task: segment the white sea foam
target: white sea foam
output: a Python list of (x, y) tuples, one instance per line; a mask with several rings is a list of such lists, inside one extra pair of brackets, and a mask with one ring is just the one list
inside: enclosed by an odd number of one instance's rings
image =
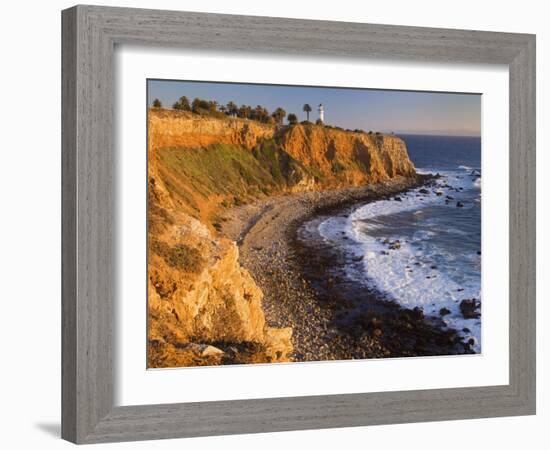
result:
[[(400, 240), (400, 248), (396, 250), (388, 249), (388, 243), (382, 239), (373, 237), (374, 231), (383, 225), (377, 224), (376, 220), (382, 217), (408, 211), (420, 216), (427, 207), (444, 204), (447, 195), (453, 196), (453, 202), (460, 199), (464, 190), (481, 186), (481, 177), (472, 182), (471, 167), (463, 166), (461, 171), (440, 172), (443, 176), (434, 188), (426, 188), (429, 194), (421, 193), (419, 188), (400, 196), (401, 202), (393, 199), (374, 202), (360, 207), (347, 217), (331, 217), (321, 223), (318, 228), (320, 235), (335, 245), (344, 246), (346, 252), (363, 257), (364, 279), (405, 307), (409, 308), (422, 307), (425, 314), (441, 318), (447, 326), (456, 330), (467, 340), (473, 339), (474, 343), (473, 348), (479, 352), (481, 348), (481, 319), (465, 319), (460, 310), (461, 299), (481, 298), (480, 277), (462, 278), (453, 264), (436, 264), (435, 261), (453, 261), (456, 255), (449, 253), (445, 254), (440, 247), (432, 245), (433, 231), (419, 230), (406, 238), (399, 234), (384, 237), (391, 241)], [(456, 227), (449, 227), (443, 231), (450, 234), (465, 235), (464, 231)], [(478, 264), (480, 255), (465, 256)], [(444, 308), (451, 312), (442, 316), (440, 312)], [(434, 191), (443, 191), (442, 195), (437, 196)], [(465, 208), (474, 207), (469, 201)], [(346, 236), (348, 240), (343, 240), (341, 236)]]
[[(370, 280), (374, 281), (377, 288), (383, 292), (388, 293), (403, 306), (409, 308), (422, 307), (425, 313), (439, 318), (441, 308), (447, 308), (451, 313), (442, 317), (443, 321), (450, 327), (455, 329), (468, 339), (473, 338), (478, 345), (473, 346), (479, 350), (480, 336), (479, 319), (464, 319), (460, 311), (460, 300), (467, 298), (480, 298), (480, 289), (478, 283), (466, 284), (458, 284), (438, 266), (434, 265), (434, 257), (442, 254), (433, 254), (425, 250), (418, 250), (414, 244), (422, 240), (429, 239), (429, 236), (416, 238), (411, 242), (401, 242), (401, 248), (397, 250), (387, 250), (387, 246), (381, 242), (369, 237), (363, 232), (357, 232), (358, 228), (354, 227), (353, 234), (363, 244), (365, 272)], [(465, 327), (470, 332), (462, 332)]]

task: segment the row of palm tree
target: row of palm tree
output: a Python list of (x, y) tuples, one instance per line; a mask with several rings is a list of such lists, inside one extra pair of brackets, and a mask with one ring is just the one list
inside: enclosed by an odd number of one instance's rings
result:
[[(192, 112), (197, 114), (206, 115), (211, 115), (224, 114), (228, 116), (243, 118), (254, 120), (264, 123), (271, 123), (282, 124), (285, 116), (290, 124), (295, 124), (298, 120), (296, 115), (292, 113), (288, 114), (283, 108), (278, 107), (270, 114), (266, 108), (258, 105), (254, 108), (244, 104), (239, 107), (236, 103), (230, 101), (225, 105), (220, 105), (215, 101), (211, 101), (195, 98), (191, 103), (186, 96), (182, 96), (172, 105), (172, 109)], [(311, 106), (307, 103), (303, 105), (303, 110), (306, 114), (306, 119), (309, 123), (309, 114), (312, 110)], [(154, 99), (153, 104), (153, 108), (162, 108), (162, 102), (158, 99)]]

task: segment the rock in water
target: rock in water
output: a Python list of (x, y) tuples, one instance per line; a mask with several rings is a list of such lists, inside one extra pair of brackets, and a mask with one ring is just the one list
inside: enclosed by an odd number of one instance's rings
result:
[(465, 319), (472, 319), (481, 317), (480, 308), (482, 303), (474, 298), (472, 299), (465, 299), (460, 302), (460, 309), (462, 314)]
[(397, 241), (390, 242), (388, 248), (391, 250), (396, 250), (401, 248), (401, 244), (399, 240), (395, 240)]

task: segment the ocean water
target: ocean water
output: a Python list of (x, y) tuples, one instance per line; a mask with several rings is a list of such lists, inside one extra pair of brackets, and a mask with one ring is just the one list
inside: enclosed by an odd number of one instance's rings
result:
[(420, 173), (439, 173), (442, 177), (425, 193), (420, 188), (409, 191), (394, 198), (357, 206), (350, 214), (330, 217), (318, 224), (318, 232), (326, 242), (357, 258), (362, 258), (361, 271), (351, 267), (347, 275), (373, 285), (387, 297), (408, 308), (421, 307), (426, 315), (441, 318), (447, 327), (457, 330), (464, 339), (473, 343), (472, 347), (477, 352), (481, 352), (481, 318), (469, 319), (463, 317), (459, 304), (464, 299), (481, 299), (481, 138), (429, 136), (402, 136), (406, 142), (410, 157)]

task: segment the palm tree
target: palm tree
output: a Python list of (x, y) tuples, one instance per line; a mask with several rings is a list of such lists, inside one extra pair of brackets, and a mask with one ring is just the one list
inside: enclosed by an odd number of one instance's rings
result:
[(281, 124), (283, 120), (286, 115), (286, 111), (280, 107), (278, 107), (272, 114), (272, 116), (278, 124)]
[(237, 115), (241, 118), (250, 119), (252, 115), (252, 110), (251, 106), (243, 104), (238, 110)]
[(183, 96), (179, 98), (179, 100), (173, 105), (173, 109), (181, 110), (190, 111), (191, 109), (188, 98), (185, 96)]
[(311, 106), (310, 105), (306, 103), (303, 107), (303, 111), (306, 112), (307, 118), (308, 123), (309, 121), (309, 114), (312, 110)]
[(233, 101), (229, 101), (226, 106), (227, 110), (227, 112), (230, 116), (234, 116), (237, 115), (238, 111), (238, 107), (237, 106)]
[(266, 108), (260, 105), (257, 105), (255, 109), (252, 112), (252, 117), (253, 119), (264, 123), (267, 122), (267, 118), (269, 117), (269, 113)]
[(287, 119), (290, 125), (295, 125), (297, 123), (297, 119), (298, 120), (296, 115), (292, 113), (290, 113), (289, 115), (288, 113)]

